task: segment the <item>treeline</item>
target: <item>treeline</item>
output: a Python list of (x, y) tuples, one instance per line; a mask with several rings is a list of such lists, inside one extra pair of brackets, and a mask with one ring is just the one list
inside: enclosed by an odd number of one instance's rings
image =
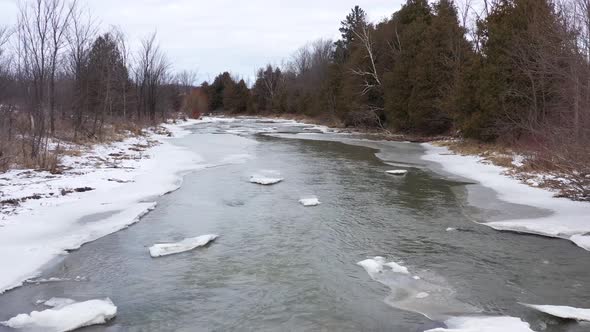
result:
[(63, 141), (83, 142), (92, 141), (102, 141), (123, 130), (138, 130), (143, 126), (165, 119), (171, 110), (178, 110), (181, 105), (181, 94), (194, 84), (194, 75), (188, 72), (178, 75), (172, 75), (169, 62), (157, 43), (155, 34), (145, 38), (136, 52), (131, 52), (125, 35), (116, 28), (102, 34), (96, 21), (73, 0), (31, 0), (20, 2), (17, 22), (15, 26), (0, 27), (0, 170), (8, 168), (15, 163), (22, 166), (47, 168), (51, 162), (55, 162), (56, 147)]
[(346, 126), (375, 127), (397, 132), (424, 135), (452, 134), (487, 142), (500, 141), (522, 146), (535, 155), (540, 165), (544, 162), (562, 171), (574, 174), (587, 195), (590, 170), (590, 0), (464, 0), (460, 1), (440, 0), (430, 3), (426, 0), (408, 0), (401, 8), (390, 17), (376, 24), (368, 22), (366, 13), (357, 5), (343, 21), (340, 28), (341, 38), (335, 42), (320, 40), (303, 47), (284, 65), (261, 68), (249, 93), (226, 72), (205, 88), (214, 102), (211, 107), (238, 113), (289, 113), (334, 119)]

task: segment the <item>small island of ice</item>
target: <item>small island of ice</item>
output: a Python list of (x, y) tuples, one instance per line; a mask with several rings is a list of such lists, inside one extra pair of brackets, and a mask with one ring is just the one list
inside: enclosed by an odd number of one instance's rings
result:
[(299, 203), (306, 207), (317, 206), (321, 204), (321, 203), (317, 197), (310, 197), (308, 198), (303, 198), (299, 200)]
[(281, 178), (279, 173), (275, 171), (265, 171), (258, 174), (252, 175), (250, 178), (250, 182), (253, 183), (263, 185), (273, 185), (281, 182), (285, 179)]
[(170, 243), (156, 244), (149, 248), (150, 255), (154, 258), (164, 256), (180, 253), (192, 250), (198, 247), (201, 247), (206, 245), (210, 242), (216, 239), (219, 235), (212, 234), (208, 235), (205, 235), (193, 238), (188, 238), (182, 241), (175, 243)]
[(11, 328), (38, 331), (57, 332), (72, 331), (84, 327), (99, 324), (103, 324), (117, 315), (117, 308), (108, 297), (106, 300), (91, 300), (83, 302), (76, 302), (66, 299), (54, 299), (45, 303), (50, 306), (56, 307), (42, 311), (34, 311), (29, 314), (20, 314), (8, 320), (0, 323)]

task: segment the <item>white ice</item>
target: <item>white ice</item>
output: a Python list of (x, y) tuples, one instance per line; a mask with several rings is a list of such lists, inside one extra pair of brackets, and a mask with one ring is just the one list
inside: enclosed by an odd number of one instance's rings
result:
[(117, 308), (108, 297), (106, 300), (91, 300), (83, 302), (76, 302), (62, 306), (42, 311), (34, 311), (29, 314), (20, 314), (8, 320), (0, 323), (6, 326), (16, 329), (37, 330), (52, 332), (72, 331), (82, 327), (99, 324), (103, 324), (117, 315)]
[(219, 235), (209, 234), (211, 235), (205, 235), (193, 238), (188, 238), (182, 241), (176, 243), (172, 243), (156, 244), (149, 248), (150, 255), (154, 258), (164, 256), (180, 253), (192, 250), (198, 247), (201, 247), (206, 245), (210, 242), (215, 240)]
[(384, 257), (376, 256), (376, 257), (358, 262), (357, 265), (363, 267), (370, 276), (374, 279), (380, 273), (384, 272), (384, 266), (389, 267), (391, 271), (397, 273), (408, 274), (409, 272), (407, 268), (396, 263), (392, 262), (387, 263)]
[(444, 322), (448, 328), (437, 328), (428, 330), (424, 332), (534, 332), (530, 327), (530, 325), (519, 318), (506, 316), (501, 316), (495, 317), (489, 316), (471, 317), (465, 316), (467, 317), (453, 317)]
[(307, 198), (303, 198), (299, 200), (299, 203), (306, 207), (317, 206), (321, 204), (321, 203), (317, 197), (309, 197)]
[(406, 170), (389, 170), (385, 172), (387, 173), (387, 174), (400, 176), (405, 175), (409, 172)]
[(528, 304), (522, 303), (522, 305), (535, 310), (557, 317), (565, 319), (571, 319), (581, 321), (590, 321), (590, 309), (577, 308), (573, 307), (566, 306), (544, 305), (540, 305)]
[(422, 144), (426, 149), (426, 154), (422, 159), (440, 163), (445, 171), (477, 181), (483, 186), (488, 187), (497, 192), (499, 199), (507, 202), (551, 210), (552, 214), (547, 217), (518, 219), (484, 223), (484, 224), (497, 230), (521, 232), (566, 239), (570, 240), (586, 250), (590, 250), (590, 236), (583, 236), (590, 231), (590, 203), (573, 201), (565, 198), (555, 198), (553, 192), (539, 188), (534, 188), (504, 174), (508, 170), (498, 166), (482, 163), (482, 158), (475, 156), (464, 156), (453, 154), (445, 147), (437, 147), (430, 144)]
[(258, 172), (260, 173), (255, 174), (250, 177), (250, 182), (253, 183), (263, 185), (273, 185), (281, 182), (285, 179), (281, 177), (279, 172), (278, 171), (270, 170), (265, 170), (263, 171)]

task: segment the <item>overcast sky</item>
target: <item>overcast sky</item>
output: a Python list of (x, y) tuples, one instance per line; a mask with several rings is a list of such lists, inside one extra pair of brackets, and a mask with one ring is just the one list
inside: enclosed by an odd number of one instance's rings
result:
[[(321, 38), (337, 38), (340, 21), (345, 17), (353, 6), (358, 4), (366, 11), (373, 22), (389, 16), (400, 7), (403, 0), (366, 0), (362, 1), (340, 0), (147, 0), (79, 0), (80, 4), (88, 8), (94, 17), (100, 21), (103, 30), (108, 30), (110, 26), (119, 26), (127, 34), (131, 41), (136, 41), (157, 30), (159, 40), (175, 70), (198, 70), (200, 81), (212, 78), (218, 73), (227, 70), (246, 79), (253, 77), (256, 69), (267, 63), (278, 64), (306, 42)], [(0, 0), (0, 24), (11, 24), (16, 21), (17, 5), (18, 0)]]

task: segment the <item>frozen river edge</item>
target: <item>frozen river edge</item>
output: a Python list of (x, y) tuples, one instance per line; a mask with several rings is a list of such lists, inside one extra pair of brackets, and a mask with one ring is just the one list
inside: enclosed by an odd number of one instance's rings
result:
[[(81, 156), (64, 158), (63, 163), (74, 169), (60, 176), (52, 176), (45, 172), (33, 172), (29, 170), (15, 170), (0, 175), (7, 182), (2, 190), (11, 195), (41, 194), (42, 198), (25, 202), (15, 213), (4, 215), (0, 221), (0, 266), (6, 267), (0, 275), (0, 293), (20, 286), (26, 281), (39, 275), (44, 266), (56, 258), (87, 243), (125, 228), (134, 223), (155, 207), (157, 198), (179, 188), (184, 174), (205, 167), (200, 163), (201, 159), (196, 153), (172, 144), (168, 136), (148, 132), (142, 137), (131, 137), (120, 142), (97, 146)], [(149, 146), (137, 156), (118, 161), (116, 165), (104, 166), (88, 165), (87, 160), (106, 159), (110, 156), (133, 151), (136, 146)], [(171, 134), (173, 138), (178, 138), (191, 133), (183, 127), (201, 123), (212, 122), (216, 119), (207, 118), (163, 125)], [(75, 188), (91, 187), (91, 191), (66, 195), (56, 194), (65, 188)], [(24, 180), (17, 176), (25, 172), (29, 173)]]
[(454, 154), (445, 147), (440, 147), (427, 143), (421, 145), (427, 150), (422, 159), (440, 164), (444, 171), (476, 181), (482, 186), (495, 190), (498, 199), (506, 202), (524, 205), (552, 211), (550, 215), (545, 217), (516, 219), (481, 223), (500, 231), (509, 231), (565, 239), (569, 240), (584, 249), (590, 251), (590, 203), (574, 201), (566, 198), (560, 198), (554, 197), (555, 193), (544, 189), (531, 187), (505, 174), (508, 169), (486, 163), (479, 156), (466, 156)]

